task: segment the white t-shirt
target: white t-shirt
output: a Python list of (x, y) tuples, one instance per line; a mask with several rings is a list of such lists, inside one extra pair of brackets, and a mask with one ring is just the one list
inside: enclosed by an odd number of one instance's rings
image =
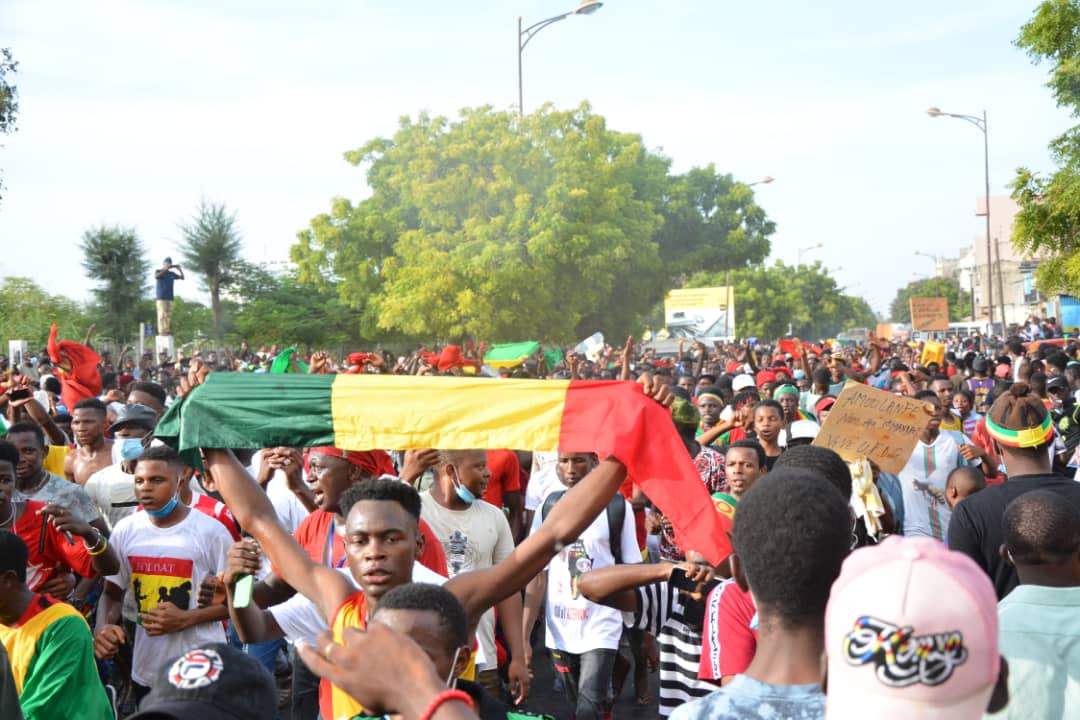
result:
[(106, 467), (93, 473), (86, 482), (85, 489), (96, 507), (111, 529), (115, 529), (119, 521), (135, 512), (139, 505), (134, 488), (134, 476), (123, 471), (118, 463)]
[[(329, 629), (327, 623), (316, 604), (306, 596), (298, 592), (286, 601), (267, 608), (289, 642), (294, 643), (301, 639), (313, 645), (318, 634)], [(416, 561), (413, 567), (412, 582), (442, 585), (448, 580)], [(348, 567), (334, 568), (346, 577), (356, 589), (360, 589)]]
[[(508, 521), (503, 511), (482, 500), (477, 500), (465, 510), (450, 510), (438, 504), (431, 496), (430, 492), (421, 493), (422, 507), (422, 517), (429, 525), (443, 546), (446, 556), (450, 577), (473, 570), (492, 567), (510, 555), (515, 547)], [(485, 658), (493, 658), (487, 665), (477, 665), (481, 671), (495, 668), (496, 650), (494, 636), (494, 608), (483, 613), (478, 628), (478, 633)]]
[(554, 452), (534, 452), (531, 472), (524, 500), (524, 510), (536, 512), (540, 507), (542, 499), (546, 497), (549, 493), (562, 487), (556, 472), (558, 453)]
[[(147, 512), (135, 513), (115, 524), (110, 541), (121, 557), (120, 573), (106, 578), (112, 583), (132, 593), (142, 613), (167, 601), (185, 610), (197, 608), (197, 586), (208, 575), (215, 575), (224, 570), (226, 553), (233, 541), (222, 523), (192, 508), (184, 521), (164, 529), (153, 525)], [(197, 625), (180, 632), (150, 637), (140, 625), (136, 629), (131, 678), (141, 685), (150, 686), (157, 671), (164, 661), (200, 644), (226, 641), (222, 622), (211, 622)]]
[[(959, 445), (954, 434), (947, 431), (940, 431), (936, 440), (930, 446), (919, 440), (908, 462), (898, 475), (903, 496), (904, 510), (904, 522), (903, 535), (908, 536), (924, 536), (944, 540), (951, 517), (951, 511), (945, 499), (946, 480), (952, 469), (969, 464), (959, 453)], [(970, 444), (964, 438), (962, 444)]]
[[(624, 619), (621, 611), (591, 602), (578, 592), (577, 579), (589, 570), (613, 566), (615, 561), (611, 548), (606, 507), (575, 542), (564, 547), (547, 565), (546, 639), (547, 647), (575, 654), (598, 649), (618, 649)], [(636, 538), (633, 510), (625, 499), (625, 511), (620, 539), (623, 563), (630, 564), (640, 562), (641, 557)], [(536, 532), (542, 522), (542, 511), (536, 511), (530, 532)]]
[[(274, 508), (280, 523), (293, 535), (302, 521), (309, 513), (293, 492), (289, 489), (287, 479), (284, 472), (276, 469), (266, 485), (266, 493)], [(257, 478), (260, 471), (263, 451), (259, 450), (253, 455), (249, 472), (253, 477)], [(307, 482), (307, 473), (302, 470), (303, 480)]]

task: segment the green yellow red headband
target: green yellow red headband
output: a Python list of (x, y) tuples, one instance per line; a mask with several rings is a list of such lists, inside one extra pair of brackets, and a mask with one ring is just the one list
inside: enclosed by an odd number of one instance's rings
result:
[(702, 393), (698, 395), (699, 404), (701, 400), (707, 399), (711, 399), (717, 402), (718, 404), (723, 405), (725, 404), (724, 400), (719, 396), (715, 394), (711, 393)]
[(1032, 448), (1041, 446), (1048, 442), (1053, 434), (1053, 425), (1048, 412), (1040, 426), (1028, 428), (1021, 430), (1011, 430), (996, 424), (988, 413), (986, 420), (987, 429), (992, 438), (1002, 445), (1017, 448)]

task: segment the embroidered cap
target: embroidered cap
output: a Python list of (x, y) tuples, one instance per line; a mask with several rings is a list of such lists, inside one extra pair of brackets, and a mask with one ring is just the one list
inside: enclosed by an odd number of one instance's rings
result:
[(990, 579), (971, 559), (933, 539), (892, 537), (875, 546), (859, 549), (849, 556), (832, 588), (826, 612), (825, 638), (828, 668), (827, 720), (868, 717), (953, 720), (982, 719), (999, 674), (997, 601)]
[(277, 691), (272, 677), (258, 661), (239, 650), (222, 643), (212, 643), (188, 651), (176, 658), (165, 663), (155, 676), (151, 690), (140, 704), (140, 711), (128, 720), (173, 718), (177, 720), (188, 720), (196, 717), (202, 720), (261, 720), (275, 717), (277, 713)]

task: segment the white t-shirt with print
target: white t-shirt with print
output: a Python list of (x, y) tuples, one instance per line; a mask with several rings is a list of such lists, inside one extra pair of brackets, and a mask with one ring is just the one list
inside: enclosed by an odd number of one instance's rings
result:
[(960, 444), (970, 444), (961, 434), (941, 430), (933, 444), (928, 445), (919, 439), (908, 462), (898, 475), (903, 496), (904, 510), (904, 535), (931, 537), (944, 541), (951, 517), (951, 511), (945, 499), (946, 479), (953, 469), (968, 464), (959, 451)]
[[(547, 566), (546, 623), (546, 647), (576, 654), (598, 649), (618, 649), (624, 620), (622, 611), (591, 602), (579, 593), (576, 580), (589, 570), (613, 566), (615, 562), (611, 547), (606, 507), (576, 541), (562, 548)], [(636, 537), (633, 510), (625, 499), (625, 510), (620, 539), (622, 562), (628, 564), (640, 562), (641, 556)], [(542, 508), (535, 513), (530, 532), (536, 532), (542, 523)], [(565, 489), (561, 485), (556, 491)]]
[[(233, 541), (231, 535), (220, 522), (196, 510), (189, 510), (186, 518), (174, 526), (162, 528), (153, 525), (147, 512), (134, 513), (115, 524), (110, 541), (121, 557), (120, 572), (106, 579), (133, 595), (140, 612), (145, 612), (168, 600), (184, 611), (197, 608), (197, 587), (205, 577), (224, 571), (226, 554)], [(202, 643), (225, 642), (225, 634), (221, 621), (196, 625), (177, 633), (149, 636), (140, 624), (136, 628), (132, 675), (133, 681), (149, 687), (157, 671), (166, 660)]]
[[(451, 510), (440, 505), (434, 500), (429, 492), (421, 493), (422, 507), (421, 516), (429, 525), (444, 549), (451, 578), (463, 572), (491, 567), (509, 556), (515, 547), (508, 521), (503, 511), (484, 501), (478, 499), (465, 510)], [(477, 666), (481, 671), (495, 668), (496, 650), (494, 636), (495, 615), (493, 607), (483, 614), (478, 625), (478, 632), (484, 657), (493, 659), (484, 665)]]
[(97, 509), (106, 520), (111, 529), (115, 529), (120, 520), (134, 513), (139, 506), (134, 487), (134, 475), (126, 473), (121, 469), (121, 463), (116, 463), (92, 473), (84, 487)]

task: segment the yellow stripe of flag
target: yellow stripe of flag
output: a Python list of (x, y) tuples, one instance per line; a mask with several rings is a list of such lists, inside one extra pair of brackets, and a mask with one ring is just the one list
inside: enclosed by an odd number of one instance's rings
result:
[[(566, 396), (571, 381), (543, 380), (519, 380), (512, 383), (482, 382), (467, 377), (439, 377), (436, 383), (419, 382), (417, 377), (391, 375), (377, 376), (337, 375), (331, 388), (331, 411), (336, 447), (355, 449), (393, 448), (398, 449), (438, 448), (444, 449), (503, 448), (526, 448), (538, 451), (557, 451)], [(379, 417), (378, 423), (370, 422), (373, 417)]]

